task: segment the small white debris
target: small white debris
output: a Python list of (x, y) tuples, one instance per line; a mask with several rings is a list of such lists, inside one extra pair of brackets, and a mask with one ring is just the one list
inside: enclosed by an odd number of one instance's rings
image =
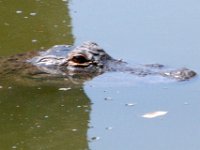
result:
[(17, 105), (15, 106), (18, 108), (21, 106)]
[(46, 119), (50, 116), (45, 115), (44, 118), (46, 118)]
[(72, 88), (60, 88), (57, 90), (63, 91), (67, 91), (71, 89)]
[(16, 12), (17, 14), (21, 14), (23, 12), (21, 10), (17, 10)]
[(10, 87), (9, 85), (8, 89), (12, 89), (11, 85)]
[(76, 132), (78, 130), (76, 129), (72, 129), (73, 132)]
[(125, 106), (135, 106), (137, 104), (135, 103), (129, 103), (125, 104)]
[(34, 16), (38, 13), (33, 12), (29, 14), (32, 16)]
[(189, 103), (188, 102), (184, 102), (184, 105), (189, 105)]
[(14, 145), (13, 147), (12, 145), (12, 149), (16, 149), (18, 147)]
[(147, 113), (141, 116), (144, 118), (149, 118), (149, 119), (157, 117), (166, 115), (168, 112), (166, 111), (157, 111), (153, 112)]
[(24, 18), (26, 19), (30, 18), (26, 16)]
[(32, 43), (36, 43), (38, 41), (36, 39), (32, 39)]
[(57, 47), (59, 47), (59, 45), (54, 45), (56, 46), (52, 46), (56, 48)]
[(4, 88), (2, 87), (4, 86), (0, 86), (0, 89)]
[(59, 106), (64, 107), (64, 105), (62, 104)]

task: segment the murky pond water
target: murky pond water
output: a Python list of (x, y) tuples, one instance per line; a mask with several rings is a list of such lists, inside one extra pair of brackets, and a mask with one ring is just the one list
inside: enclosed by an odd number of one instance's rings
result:
[[(9, 77), (1, 77), (0, 84), (0, 149), (42, 150), (57, 149), (62, 150), (107, 149), (112, 150), (131, 149), (166, 150), (171, 149), (194, 150), (199, 149), (200, 125), (199, 109), (200, 105), (200, 82), (198, 78), (185, 82), (171, 82), (158, 78), (140, 78), (124, 73), (106, 73), (86, 82), (82, 85), (63, 79), (46, 79), (38, 80)], [(0, 0), (0, 53), (2, 57), (32, 50), (41, 50), (57, 44), (79, 44), (84, 41), (91, 40), (100, 44), (113, 58), (122, 58), (132, 64), (137, 63), (145, 64), (150, 63), (159, 63), (168, 65), (172, 67), (188, 67), (199, 73), (200, 40), (200, 17), (199, 2), (194, 0), (190, 1), (146, 1), (130, 0), (108, 1), (104, 0), (98, 1), (87, 0), (83, 1), (78, 0), (64, 1), (31, 0), (31, 1)], [(150, 119), (142, 117), (145, 113), (163, 111), (166, 115)]]

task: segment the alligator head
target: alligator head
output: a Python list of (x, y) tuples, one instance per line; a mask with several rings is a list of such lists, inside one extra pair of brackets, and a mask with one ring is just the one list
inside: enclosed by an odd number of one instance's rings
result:
[(112, 61), (115, 61), (115, 59), (114, 59), (109, 55), (100, 47), (96, 43), (92, 42), (86, 42), (81, 45), (82, 46), (77, 47), (70, 52), (68, 53), (67, 57), (63, 60), (64, 62), (60, 64), (60, 67), (59, 67), (63, 72), (67, 72), (67, 73), (71, 72), (72, 73), (101, 73), (105, 71), (106, 70), (106, 66), (108, 66), (108, 63)]
[[(90, 76), (95, 76), (107, 71), (111, 68), (113, 62), (114, 65), (115, 63), (115, 69), (117, 65), (117, 64), (121, 64), (123, 62), (114, 59), (109, 55), (97, 44), (93, 42), (85, 42), (80, 46), (73, 48), (75, 47), (65, 45), (61, 45), (55, 46), (44, 52), (41, 52), (39, 56), (34, 57), (28, 61), (38, 68), (40, 70), (46, 73), (61, 75), (67, 76), (70, 75), (70, 76), (75, 75), (82, 75), (80, 76), (86, 75), (92, 77)], [(62, 52), (63, 51), (67, 54), (63, 54)]]
[[(33, 65), (38, 67), (42, 71), (46, 73), (59, 75), (66, 76), (77, 76), (83, 78), (93, 77), (103, 73), (107, 71), (114, 71), (127, 72), (132, 74), (141, 76), (152, 75), (160, 75), (165, 77), (174, 79), (182, 81), (187, 80), (195, 76), (196, 74), (195, 72), (189, 69), (185, 68), (173, 70), (165, 70), (163, 65), (149, 65), (145, 65), (137, 67), (135, 66), (130, 66), (125, 62), (118, 60), (114, 59), (109, 55), (100, 47), (96, 43), (92, 42), (86, 42), (79, 46), (74, 48), (74, 47), (63, 45), (55, 46), (44, 52), (39, 56), (34, 57), (30, 61)], [(66, 52), (65, 56), (61, 51), (65, 51)]]

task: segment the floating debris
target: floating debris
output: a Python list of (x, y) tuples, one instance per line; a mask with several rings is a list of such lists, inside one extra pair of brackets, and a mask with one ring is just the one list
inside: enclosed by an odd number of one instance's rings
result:
[(147, 113), (141, 116), (144, 118), (149, 118), (149, 119), (157, 117), (166, 115), (168, 112), (166, 111), (157, 111), (153, 112)]
[(73, 132), (76, 132), (78, 130), (76, 129), (72, 129)]
[(20, 14), (24, 11), (19, 10), (16, 11), (17, 14)]
[(12, 89), (11, 85), (10, 87), (9, 85), (8, 89)]
[(100, 137), (93, 137), (90, 139), (94, 141), (95, 139), (95, 141), (100, 139)]
[(36, 43), (38, 41), (36, 39), (32, 39), (32, 43)]
[(104, 100), (112, 100), (112, 98), (110, 97), (105, 97)]
[(67, 91), (71, 89), (70, 87), (68, 88), (60, 88), (57, 90), (63, 91)]
[(23, 18), (28, 19), (28, 17), (26, 16)]
[(135, 103), (129, 103), (125, 104), (125, 106), (135, 106), (137, 104)]
[(43, 117), (47, 119), (47, 118), (50, 116), (46, 115)]
[(0, 86), (0, 89), (4, 88), (2, 87), (4, 86)]
[(112, 130), (114, 128), (112, 127), (107, 127), (104, 129), (108, 130)]
[(18, 147), (14, 145), (13, 147), (12, 145), (12, 149), (16, 149)]
[(32, 16), (34, 16), (38, 13), (33, 12), (29, 14)]

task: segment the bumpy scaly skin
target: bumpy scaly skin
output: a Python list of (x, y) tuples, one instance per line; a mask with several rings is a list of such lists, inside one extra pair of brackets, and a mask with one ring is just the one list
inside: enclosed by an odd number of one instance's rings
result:
[[(126, 62), (119, 60), (114, 59), (109, 55), (100, 47), (96, 43), (92, 42), (85, 42), (80, 46), (75, 48), (71, 46), (65, 45), (58, 45), (53, 47), (46, 51), (40, 52), (37, 56), (31, 58), (29, 54), (28, 56), (24, 55), (19, 56), (21, 57), (15, 57), (9, 59), (11, 63), (13, 58), (14, 62), (10, 64), (15, 64), (20, 63), (16, 66), (20, 66), (22, 70), (24, 65), (27, 70), (35, 71), (31, 74), (46, 74), (66, 77), (67, 76), (89, 77), (93, 77), (108, 71), (116, 71), (127, 72), (136, 75), (140, 76), (155, 75), (159, 75), (181, 81), (187, 80), (197, 75), (195, 72), (189, 69), (185, 68), (174, 70), (165, 70), (163, 65), (157, 64), (144, 65), (139, 67), (129, 66)], [(28, 57), (32, 59), (27, 59), (27, 57)], [(34, 53), (33, 57), (36, 54)], [(26, 62), (24, 58), (26, 58)], [(27, 53), (30, 54), (32, 53)]]
[(161, 72), (160, 74), (163, 76), (175, 79), (181, 81), (187, 80), (195, 76), (196, 76), (196, 72), (195, 72), (191, 70), (186, 68), (181, 68), (183, 69), (168, 71), (170, 72)]

